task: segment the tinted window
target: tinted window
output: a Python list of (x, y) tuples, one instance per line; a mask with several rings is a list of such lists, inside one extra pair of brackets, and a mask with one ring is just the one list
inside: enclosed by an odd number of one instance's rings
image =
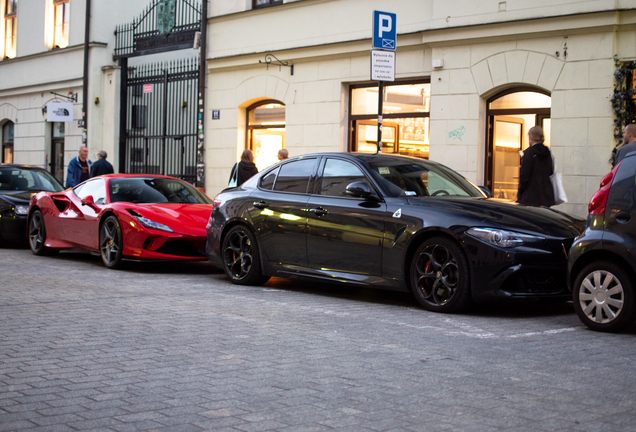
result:
[(49, 173), (43, 170), (31, 170), (12, 167), (0, 167), (0, 190), (21, 190), (25, 191), (30, 190), (58, 192), (64, 190), (61, 184)]
[(279, 169), (276, 169), (271, 172), (265, 175), (261, 180), (260, 188), (267, 190), (271, 190), (274, 184), (276, 177), (278, 173)]
[(316, 159), (302, 159), (285, 164), (281, 167), (274, 186), (274, 190), (288, 192), (303, 193), (307, 193), (308, 186), (310, 177), (314, 170)]
[(106, 193), (104, 181), (103, 179), (96, 179), (84, 183), (74, 189), (74, 193), (81, 199), (85, 198), (88, 196), (92, 196), (95, 204), (104, 204), (106, 200)]
[(154, 203), (190, 203), (211, 204), (210, 200), (189, 183), (177, 179), (165, 178), (148, 178), (132, 177), (130, 178), (119, 178), (111, 179), (109, 183), (110, 202)]
[(413, 158), (375, 158), (367, 160), (375, 177), (382, 183), (390, 196), (443, 196), (447, 195), (481, 197), (486, 196), (476, 186), (457, 173), (442, 165), (417, 160)]
[(365, 176), (359, 168), (350, 162), (338, 159), (328, 159), (326, 162), (322, 178), (320, 195), (339, 196), (346, 196), (346, 187), (350, 184), (357, 181), (364, 181), (367, 183)]

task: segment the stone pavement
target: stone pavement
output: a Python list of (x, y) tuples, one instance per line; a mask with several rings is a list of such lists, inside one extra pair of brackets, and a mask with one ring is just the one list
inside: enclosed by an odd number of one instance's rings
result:
[(469, 431), (636, 431), (636, 331), (612, 336), (588, 331), (577, 319), (571, 305), (505, 304), (482, 306), (465, 315), (433, 314), (420, 309), (410, 295), (277, 279), (262, 287), (235, 287), (208, 263), (168, 264), (133, 263), (126, 271), (104, 269), (99, 258), (81, 253), (62, 253), (56, 257), (35, 257), (26, 249), (0, 249), (0, 431), (202, 431), (433, 431), (446, 430)]

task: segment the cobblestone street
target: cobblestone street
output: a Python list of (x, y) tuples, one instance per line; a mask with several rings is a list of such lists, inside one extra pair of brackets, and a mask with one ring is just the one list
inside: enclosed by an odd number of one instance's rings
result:
[(433, 314), (419, 308), (411, 295), (277, 279), (261, 287), (236, 287), (208, 263), (130, 263), (125, 271), (106, 270), (99, 257), (66, 251), (54, 257), (36, 257), (27, 249), (0, 249), (0, 431), (128, 431), (139, 430), (180, 431), (436, 431), (441, 430), (492, 431), (631, 431), (636, 430), (636, 330), (615, 336), (588, 331), (577, 318), (571, 304), (504, 304), (481, 306), (464, 315)]

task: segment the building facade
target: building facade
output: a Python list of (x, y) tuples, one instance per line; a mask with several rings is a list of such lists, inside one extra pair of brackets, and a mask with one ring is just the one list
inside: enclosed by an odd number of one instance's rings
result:
[[(115, 31), (118, 25), (129, 23), (146, 15), (161, 0), (127, 0), (91, 1), (90, 31), (86, 34), (87, 0), (1, 0), (0, 5), (2, 44), (0, 48), (0, 123), (3, 149), (0, 162), (11, 162), (46, 167), (63, 183), (68, 164), (83, 144), (89, 146), (89, 159), (96, 160), (99, 150), (106, 150), (110, 162), (118, 170), (120, 159), (121, 70), (119, 61), (114, 58), (116, 45)], [(130, 59), (130, 77), (134, 77), (135, 70), (149, 69), (148, 65), (160, 65), (167, 61), (184, 59), (198, 62), (199, 50), (190, 49)], [(81, 122), (83, 114), (84, 43), (88, 36), (88, 48), (87, 135), (83, 136), (84, 128)], [(55, 121), (50, 115), (51, 103), (60, 103), (67, 108), (69, 118)], [(136, 89), (130, 89), (134, 95)]]
[(570, 201), (558, 209), (582, 216), (603, 175), (612, 168), (608, 160), (615, 145), (611, 99), (614, 89), (615, 59), (632, 62), (636, 57), (636, 0), (558, 0), (533, 2), (488, 0), (477, 2), (462, 0), (404, 0), (396, 3), (377, 0), (211, 0), (208, 24), (206, 138), (206, 190), (211, 196), (226, 186), (231, 168), (245, 147), (253, 150), (260, 169), (276, 161), (276, 151), (284, 146), (292, 156), (319, 151), (375, 151), (377, 144), (378, 82), (370, 79), (370, 58), (373, 10), (396, 13), (397, 44), (395, 82), (384, 82), (382, 151), (427, 158), (446, 164), (478, 184), (487, 186), (497, 198), (516, 199), (520, 153), (527, 145), (527, 129), (542, 124)]

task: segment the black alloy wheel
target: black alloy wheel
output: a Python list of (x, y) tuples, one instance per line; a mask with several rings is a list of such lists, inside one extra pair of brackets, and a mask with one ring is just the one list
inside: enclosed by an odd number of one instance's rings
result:
[(236, 226), (231, 228), (224, 238), (222, 248), (222, 254), (224, 265), (224, 271), (233, 283), (241, 285), (260, 285), (268, 281), (270, 276), (264, 276), (261, 271), (260, 259), (257, 244), (253, 234), (249, 229), (243, 226)]
[(422, 307), (430, 311), (451, 313), (463, 311), (472, 303), (469, 278), (469, 268), (463, 252), (457, 244), (448, 238), (436, 237), (425, 241), (417, 250), (413, 258), (410, 269), (410, 277), (413, 293)]
[(580, 320), (590, 329), (602, 332), (618, 332), (632, 325), (636, 319), (636, 294), (631, 275), (621, 266), (609, 261), (599, 261), (588, 265), (577, 275), (573, 288), (573, 303)]
[(30, 248), (33, 254), (40, 256), (51, 255), (58, 252), (57, 250), (49, 248), (45, 246), (46, 236), (45, 222), (42, 214), (40, 210), (35, 210), (31, 215), (29, 219), (28, 230), (28, 237)]
[(116, 216), (112, 215), (106, 218), (101, 227), (99, 237), (99, 247), (103, 263), (109, 268), (114, 269), (122, 268), (123, 256), (123, 244), (121, 228), (118, 220)]

